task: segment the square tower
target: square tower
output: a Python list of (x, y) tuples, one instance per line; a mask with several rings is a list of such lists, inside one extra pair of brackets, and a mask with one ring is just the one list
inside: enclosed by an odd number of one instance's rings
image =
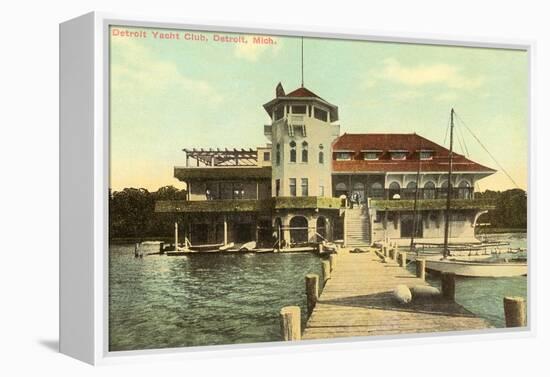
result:
[(338, 108), (304, 87), (299, 88), (287, 94), (280, 83), (276, 86), (276, 98), (265, 104), (264, 108), (271, 118), (271, 125), (264, 126), (264, 134), (270, 139), (272, 146), (272, 196), (309, 196), (332, 197), (331, 174), (332, 170), (331, 147), (332, 142), (339, 136), (340, 126), (333, 123), (338, 121)]

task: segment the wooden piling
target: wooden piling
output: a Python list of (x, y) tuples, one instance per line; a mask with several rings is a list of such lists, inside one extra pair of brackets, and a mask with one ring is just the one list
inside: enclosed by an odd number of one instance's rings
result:
[(425, 276), (426, 260), (422, 258), (418, 258), (417, 260), (416, 258), (416, 277), (421, 278), (419, 279), (425, 280)]
[(330, 269), (330, 262), (325, 260), (322, 261), (323, 280), (323, 286), (329, 280), (331, 276)]
[(280, 312), (281, 337), (285, 341), (293, 341), (301, 339), (301, 328), (300, 307), (296, 306), (288, 306), (282, 308)]
[(454, 273), (446, 272), (442, 272), (441, 275), (441, 288), (442, 296), (446, 299), (454, 301), (455, 297), (455, 275)]
[(387, 246), (383, 246), (383, 254), (386, 258), (388, 255), (388, 253)]
[(407, 255), (405, 251), (404, 251), (399, 254), (400, 260), (399, 258), (399, 263), (401, 267), (406, 267), (407, 262), (407, 258), (406, 255)]
[(336, 262), (336, 256), (335, 254), (332, 254), (329, 256), (330, 268), (331, 273), (334, 270)]
[(523, 327), (527, 326), (526, 303), (524, 297), (504, 297), (503, 300), (506, 327)]
[(317, 302), (319, 295), (319, 276), (316, 274), (307, 274), (305, 277), (305, 283), (307, 303), (307, 312), (308, 316), (311, 314)]

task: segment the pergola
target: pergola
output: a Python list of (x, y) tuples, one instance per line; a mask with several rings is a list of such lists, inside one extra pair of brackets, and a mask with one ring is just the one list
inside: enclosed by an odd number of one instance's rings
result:
[(186, 166), (191, 167), (189, 159), (194, 159), (196, 162), (196, 166), (257, 166), (258, 157), (257, 155), (257, 151), (252, 149), (223, 149), (215, 148), (217, 149), (210, 148), (206, 150), (202, 148), (198, 149), (194, 148), (192, 149), (182, 149), (186, 154)]

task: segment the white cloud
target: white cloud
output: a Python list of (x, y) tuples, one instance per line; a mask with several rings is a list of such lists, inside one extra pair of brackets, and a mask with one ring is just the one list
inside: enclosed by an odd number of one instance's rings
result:
[(130, 39), (119, 39), (113, 41), (113, 49), (117, 47), (118, 56), (117, 60), (111, 65), (111, 70), (112, 84), (128, 90), (132, 90), (146, 93), (163, 92), (169, 89), (172, 91), (182, 90), (186, 92), (190, 92), (196, 95), (207, 96), (211, 102), (220, 102), (222, 98), (210, 84), (203, 80), (191, 78), (181, 73), (174, 61), (163, 60), (154, 56), (152, 52), (143, 46), (138, 44)]
[(475, 89), (482, 85), (483, 81), (482, 77), (469, 77), (465, 76), (458, 67), (443, 63), (425, 64), (421, 64), (414, 66), (405, 66), (395, 59), (385, 59), (383, 68), (379, 70), (372, 70), (365, 81), (365, 85), (373, 87), (373, 80), (387, 80), (414, 87), (437, 84), (446, 86), (453, 89)]
[(248, 43), (239, 43), (235, 45), (234, 53), (235, 57), (250, 61), (255, 62), (263, 55), (267, 53), (271, 53), (271, 57), (277, 55), (280, 49), (281, 40), (277, 38), (271, 37), (275, 42), (275, 44), (265, 44), (253, 43), (249, 37)]

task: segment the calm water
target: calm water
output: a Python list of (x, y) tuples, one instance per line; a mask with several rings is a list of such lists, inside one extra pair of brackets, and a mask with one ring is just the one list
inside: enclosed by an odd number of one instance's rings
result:
[(305, 291), (304, 276), (308, 273), (321, 274), (321, 263), (318, 257), (310, 253), (288, 254), (194, 255), (185, 257), (147, 256), (142, 259), (134, 259), (133, 246), (112, 245), (110, 249), (110, 351), (123, 350), (244, 343), (280, 340), (278, 312), (285, 305), (299, 305), (305, 314)]
[[(186, 257), (148, 256), (142, 259), (134, 259), (133, 245), (112, 245), (110, 249), (110, 351), (205, 345), (211, 345), (273, 341), (280, 340), (278, 312), (282, 306), (299, 305), (305, 314), (304, 276), (309, 272), (321, 274), (321, 263), (317, 256), (307, 253), (288, 254), (194, 255)], [(526, 277), (508, 278), (457, 278), (456, 291), (456, 300), (472, 312), (487, 319), (497, 327), (504, 327), (502, 297), (508, 295), (527, 296), (527, 281)], [(490, 238), (510, 241), (512, 247), (526, 247), (526, 234), (499, 234)], [(440, 284), (437, 277), (427, 276), (434, 285)], [(156, 246), (149, 251), (156, 251)]]

